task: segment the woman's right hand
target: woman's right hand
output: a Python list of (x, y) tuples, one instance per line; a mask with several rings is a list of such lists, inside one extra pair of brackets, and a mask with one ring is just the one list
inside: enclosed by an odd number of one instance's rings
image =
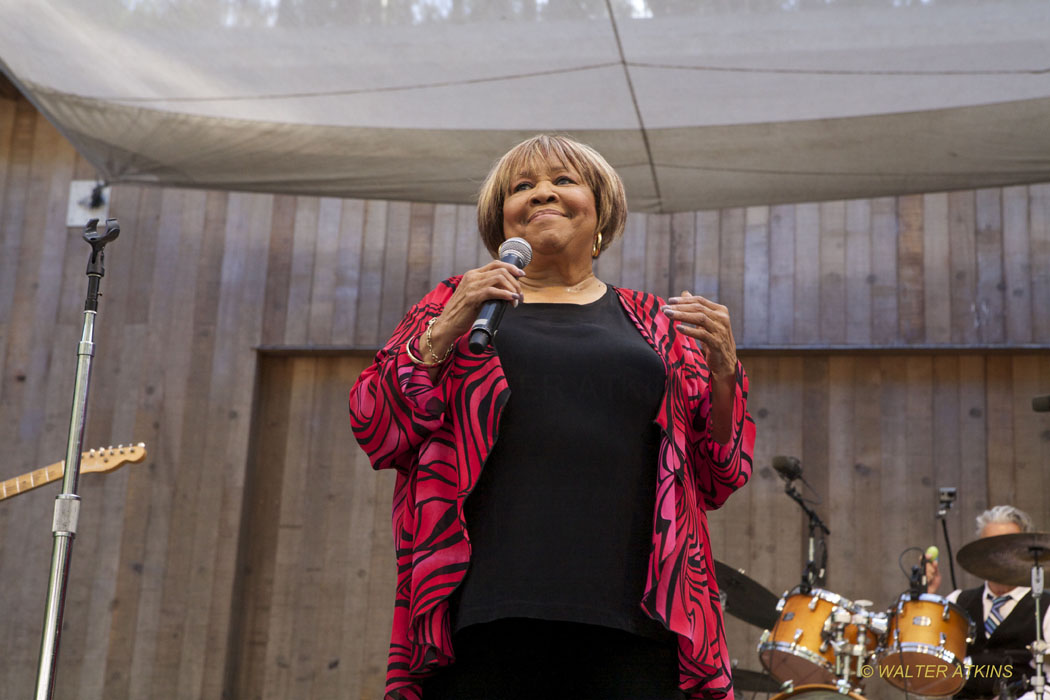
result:
[[(520, 301), (523, 297), (519, 278), (525, 275), (524, 271), (511, 264), (495, 260), (483, 266), (467, 271), (431, 329), (431, 341), (436, 359), (444, 357), (448, 349), (459, 337), (468, 332), (476, 319), (484, 302), (493, 299), (501, 299), (510, 302)], [(428, 355), (426, 361), (435, 360)], [(420, 347), (420, 351), (426, 351), (426, 347)]]

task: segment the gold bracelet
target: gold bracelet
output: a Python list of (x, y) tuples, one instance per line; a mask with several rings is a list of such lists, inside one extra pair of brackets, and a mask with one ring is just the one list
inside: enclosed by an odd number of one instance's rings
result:
[(433, 362), (433, 366), (443, 364), (449, 357), (454, 349), (455, 343), (451, 343), (447, 349), (445, 355), (439, 360), (433, 348), (431, 336), (432, 328), (438, 319), (437, 317), (433, 317), (428, 321), (426, 330), (424, 335), (427, 348)]
[(406, 341), (405, 348), (406, 353), (411, 361), (417, 366), (425, 368), (430, 368), (438, 366), (441, 363), (427, 363), (413, 355), (411, 348), (413, 338), (411, 337)]

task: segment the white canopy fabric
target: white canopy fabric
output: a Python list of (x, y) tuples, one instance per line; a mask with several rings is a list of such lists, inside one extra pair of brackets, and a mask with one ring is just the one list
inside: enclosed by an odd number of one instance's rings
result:
[(471, 202), (488, 168), (509, 146), (539, 131), (566, 132), (597, 147), (621, 173), (634, 211), (666, 212), (782, 202), (824, 200), (1050, 181), (1050, 1), (1040, 0), (0, 0), (0, 67), (110, 182), (147, 182), (165, 185), (439, 202)]

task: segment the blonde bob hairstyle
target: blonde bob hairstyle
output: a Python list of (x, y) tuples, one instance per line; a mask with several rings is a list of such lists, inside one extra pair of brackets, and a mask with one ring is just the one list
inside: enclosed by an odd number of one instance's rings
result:
[(522, 173), (532, 170), (541, 162), (554, 162), (570, 166), (578, 172), (595, 197), (597, 220), (597, 231), (602, 233), (601, 251), (605, 249), (624, 231), (627, 213), (626, 198), (622, 182), (618, 174), (596, 150), (565, 136), (541, 134), (520, 143), (507, 152), (492, 168), (480, 189), (477, 208), (477, 222), (482, 241), (493, 257), (498, 257), (498, 249), (505, 239), (503, 217), (503, 206), (514, 180)]

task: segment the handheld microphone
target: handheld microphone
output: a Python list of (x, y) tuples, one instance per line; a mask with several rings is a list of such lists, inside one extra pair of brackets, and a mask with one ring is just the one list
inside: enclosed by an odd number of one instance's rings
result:
[(790, 482), (800, 478), (802, 473), (801, 463), (797, 457), (787, 456), (775, 456), (772, 461), (772, 465), (775, 471), (786, 481)]
[[(486, 349), (497, 331), (507, 304), (506, 300), (498, 299), (491, 299), (483, 303), (477, 319), (471, 327), (468, 344), (470, 351), (474, 353), (480, 353)], [(520, 269), (524, 269), (532, 259), (532, 250), (530, 244), (521, 237), (513, 237), (505, 241), (500, 247), (498, 251), (500, 261), (514, 265)]]

